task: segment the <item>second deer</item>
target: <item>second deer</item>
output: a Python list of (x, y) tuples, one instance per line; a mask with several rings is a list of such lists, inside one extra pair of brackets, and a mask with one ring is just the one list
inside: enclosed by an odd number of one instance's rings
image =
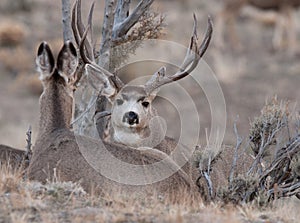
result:
[(226, 0), (223, 4), (223, 8), (218, 16), (216, 25), (219, 33), (216, 41), (219, 46), (224, 47), (224, 28), (225, 24), (228, 24), (228, 33), (231, 46), (236, 47), (241, 47), (238, 36), (235, 29), (235, 23), (239, 14), (244, 6), (251, 6), (257, 9), (262, 10), (274, 10), (278, 12), (275, 18), (275, 31), (272, 42), (273, 42), (273, 48), (276, 50), (283, 48), (283, 39), (286, 34), (287, 38), (287, 47), (290, 51), (294, 49), (296, 45), (296, 34), (297, 36), (294, 11), (300, 6), (300, 0), (247, 0)]

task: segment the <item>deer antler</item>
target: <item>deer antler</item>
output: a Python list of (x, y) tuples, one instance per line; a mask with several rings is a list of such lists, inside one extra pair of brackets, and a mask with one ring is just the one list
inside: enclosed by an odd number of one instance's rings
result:
[(209, 45), (211, 38), (213, 30), (211, 17), (208, 17), (208, 25), (205, 36), (199, 48), (198, 49), (197, 26), (197, 19), (194, 13), (194, 21), (193, 32), (188, 50), (182, 64), (177, 72), (173, 75), (169, 76), (165, 76), (165, 68), (161, 68), (160, 71), (156, 72), (151, 78), (145, 85), (145, 87), (147, 94), (151, 94), (154, 90), (164, 85), (181, 79), (185, 77), (191, 73), (197, 66), (200, 60), (206, 51)]
[(105, 69), (100, 66), (95, 62), (94, 49), (91, 42), (87, 38), (88, 33), (90, 32), (91, 40), (93, 35), (92, 32), (92, 21), (94, 6), (94, 2), (92, 5), (89, 12), (88, 19), (88, 23), (86, 28), (82, 22), (81, 13), (81, 0), (76, 0), (73, 7), (72, 12), (72, 29), (74, 34), (75, 40), (79, 48), (80, 55), (82, 60), (85, 65), (86, 69), (91, 66), (93, 70), (97, 70), (99, 74), (103, 73), (104, 77), (102, 77), (99, 75), (92, 75), (101, 80), (107, 77), (114, 87), (115, 86), (117, 92), (122, 88), (124, 84), (115, 74), (111, 73)]
[[(72, 19), (71, 17), (72, 24), (72, 28), (75, 40), (78, 46), (79, 46), (82, 40), (82, 37), (86, 29), (82, 21), (81, 12), (81, 0), (76, 0), (72, 9)], [(94, 57), (93, 49), (90, 42), (87, 40), (85, 41), (84, 42), (85, 48), (87, 52), (86, 52), (91, 61)], [(93, 2), (89, 13), (88, 20), (88, 24), (92, 25), (92, 19), (94, 7), (94, 2)], [(91, 32), (91, 37), (92, 35), (92, 30)]]

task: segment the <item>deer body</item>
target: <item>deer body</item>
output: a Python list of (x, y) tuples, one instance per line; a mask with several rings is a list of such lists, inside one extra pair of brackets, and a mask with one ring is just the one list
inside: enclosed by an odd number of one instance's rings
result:
[(0, 161), (1, 165), (6, 164), (7, 164), (14, 169), (21, 167), (26, 158), (26, 151), (24, 150), (17, 149), (12, 147), (0, 144)]
[(274, 10), (279, 12), (275, 19), (275, 27), (276, 25), (275, 33), (273, 37), (273, 47), (277, 50), (282, 48), (283, 37), (286, 31), (288, 42), (288, 49), (291, 50), (295, 47), (296, 37), (295, 23), (293, 17), (293, 13), (294, 9), (300, 7), (300, 0), (242, 0), (225, 0), (223, 8), (219, 14), (217, 20), (217, 24), (219, 32), (217, 39), (218, 45), (222, 47), (224, 46), (223, 32), (225, 24), (228, 24), (230, 30), (229, 35), (230, 44), (235, 47), (239, 48), (240, 47), (234, 24), (241, 10), (244, 6), (248, 5), (261, 10)]
[(225, 1), (224, 2), (224, 8), (227, 8), (228, 10), (237, 11), (242, 7), (245, 5), (249, 5), (263, 10), (275, 9), (276, 10), (280, 9), (281, 7), (288, 6), (296, 6), (296, 7), (300, 5), (300, 1), (298, 0), (263, 0), (265, 1), (257, 0), (227, 0)]

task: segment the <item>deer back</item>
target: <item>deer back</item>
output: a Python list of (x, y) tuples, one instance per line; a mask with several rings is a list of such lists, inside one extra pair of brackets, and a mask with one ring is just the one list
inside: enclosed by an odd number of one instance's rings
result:
[(1, 165), (6, 164), (13, 168), (14, 169), (21, 167), (24, 164), (26, 155), (26, 151), (10, 147), (10, 146), (0, 144), (0, 161)]

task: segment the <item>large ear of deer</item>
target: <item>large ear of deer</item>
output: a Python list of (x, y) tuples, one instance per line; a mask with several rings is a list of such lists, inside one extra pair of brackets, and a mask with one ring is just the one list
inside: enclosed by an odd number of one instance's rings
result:
[(78, 59), (77, 55), (76, 50), (72, 42), (68, 41), (63, 46), (58, 55), (57, 60), (57, 69), (60, 76), (64, 78), (64, 79), (68, 84), (73, 85), (76, 81), (76, 74), (75, 72), (78, 65)]
[(110, 77), (112, 76), (107, 76), (103, 73), (102, 69), (98, 69), (101, 67), (97, 66), (93, 66), (92, 64), (86, 64), (85, 69), (87, 76), (88, 80), (90, 83), (96, 90), (101, 89), (102, 89), (101, 95), (103, 95), (109, 98), (116, 94), (116, 89), (115, 85), (111, 82)]
[(55, 68), (55, 63), (53, 55), (51, 50), (47, 42), (42, 42), (38, 48), (36, 60), (37, 68), (40, 74), (40, 78), (42, 81), (50, 77), (52, 74)]

